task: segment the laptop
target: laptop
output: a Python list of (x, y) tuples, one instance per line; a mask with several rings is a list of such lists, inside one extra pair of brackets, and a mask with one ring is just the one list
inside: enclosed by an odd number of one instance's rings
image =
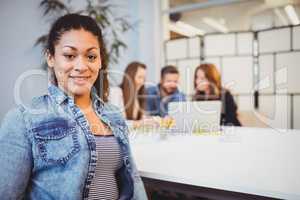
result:
[(220, 131), (220, 126), (221, 108), (222, 104), (221, 101), (188, 101), (184, 102), (170, 102), (168, 105), (168, 112), (169, 116), (175, 120), (175, 126), (173, 127), (174, 131), (179, 132), (190, 133), (211, 132), (215, 132)]

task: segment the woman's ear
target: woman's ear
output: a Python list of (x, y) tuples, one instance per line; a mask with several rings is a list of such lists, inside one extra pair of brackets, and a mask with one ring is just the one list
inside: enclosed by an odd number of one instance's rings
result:
[(54, 56), (49, 53), (49, 51), (48, 51), (45, 53), (46, 57), (47, 63), (50, 68), (53, 68), (54, 66)]

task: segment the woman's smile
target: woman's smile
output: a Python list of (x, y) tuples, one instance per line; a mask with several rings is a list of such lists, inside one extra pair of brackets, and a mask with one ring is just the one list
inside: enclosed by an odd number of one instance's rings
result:
[(89, 76), (75, 75), (77, 76), (70, 75), (69, 78), (71, 78), (72, 81), (77, 85), (84, 85), (90, 81), (88, 80), (92, 77), (90, 76)]

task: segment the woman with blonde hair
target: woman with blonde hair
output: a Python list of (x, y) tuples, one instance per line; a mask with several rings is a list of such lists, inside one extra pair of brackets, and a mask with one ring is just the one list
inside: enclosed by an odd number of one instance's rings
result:
[(195, 93), (191, 99), (195, 101), (216, 100), (222, 100), (222, 104), (221, 125), (230, 125), (241, 126), (241, 124), (237, 117), (237, 106), (234, 100), (232, 95), (229, 90), (222, 87), (221, 82), (221, 77), (215, 65), (208, 63), (199, 65), (195, 70), (194, 77), (194, 85)]

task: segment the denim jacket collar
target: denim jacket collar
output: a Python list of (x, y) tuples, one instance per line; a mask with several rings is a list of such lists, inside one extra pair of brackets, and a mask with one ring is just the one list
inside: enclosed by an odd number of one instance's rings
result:
[(93, 86), (91, 90), (91, 99), (93, 103), (94, 109), (99, 109), (100, 112), (101, 110), (102, 109), (104, 105), (104, 101), (98, 96), (96, 88)]
[[(63, 102), (67, 101), (72, 104), (74, 104), (74, 98), (68, 95), (61, 89), (57, 86), (51, 83), (50, 82), (50, 86), (48, 88), (49, 95), (55, 100), (58, 105), (62, 104)], [(97, 94), (96, 88), (93, 86), (91, 90), (91, 98), (95, 109), (96, 108), (102, 108), (104, 104), (104, 102)]]
[(74, 99), (66, 94), (64, 91), (57, 86), (51, 83), (50, 84), (48, 88), (48, 91), (51, 98), (55, 100), (55, 102), (59, 105), (66, 101), (67, 100), (72, 100), (70, 101), (74, 102)]

